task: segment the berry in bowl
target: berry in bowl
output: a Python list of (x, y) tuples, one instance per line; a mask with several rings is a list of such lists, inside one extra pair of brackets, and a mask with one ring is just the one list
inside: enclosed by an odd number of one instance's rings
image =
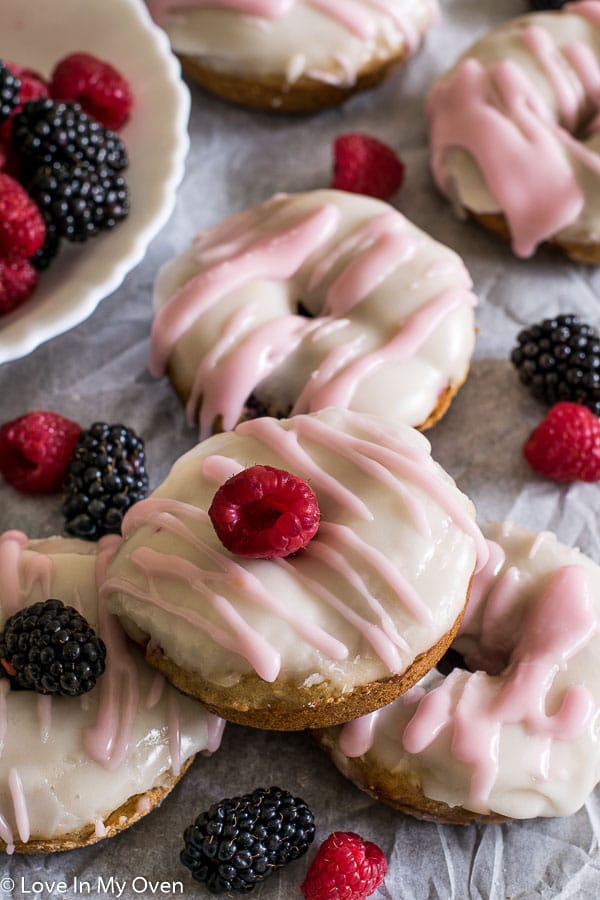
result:
[[(43, 342), (82, 322), (144, 256), (148, 245), (171, 214), (188, 147), (189, 94), (180, 77), (179, 66), (162, 31), (153, 25), (142, 0), (105, 0), (100, 4), (82, 4), (76, 0), (3, 0), (0, 48), (0, 121), (0, 208), (20, 211), (8, 239), (0, 234), (0, 363), (23, 356)], [(66, 147), (53, 139), (64, 129), (71, 135)]]

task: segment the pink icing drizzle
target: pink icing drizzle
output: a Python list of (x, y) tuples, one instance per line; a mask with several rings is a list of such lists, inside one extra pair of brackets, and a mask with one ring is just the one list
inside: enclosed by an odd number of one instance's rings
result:
[(12, 799), (16, 823), (21, 841), (25, 843), (29, 840), (30, 834), (30, 826), (26, 800), (21, 779), (18, 772), (15, 768), (11, 768), (8, 775), (8, 784)]
[(566, 688), (558, 710), (549, 716), (546, 712), (546, 699), (556, 673), (566, 667), (568, 660), (589, 642), (598, 625), (584, 571), (580, 566), (567, 566), (553, 572), (539, 598), (527, 609), (506, 673), (497, 685), (483, 672), (477, 672), (467, 678), (457, 703), (452, 699), (453, 683), (464, 674), (456, 670), (421, 702), (404, 731), (402, 741), (408, 753), (419, 753), (426, 749), (443, 729), (451, 728), (451, 750), (453, 757), (473, 766), (469, 802), (469, 808), (485, 811), (498, 771), (498, 753), (501, 730), (504, 725), (522, 723), (532, 735), (546, 736), (560, 740), (571, 740), (582, 734), (589, 720), (594, 700), (586, 687), (575, 684)]
[[(436, 84), (428, 96), (427, 111), (429, 116), (433, 174), (441, 190), (452, 196), (455, 190), (446, 171), (446, 154), (454, 148), (463, 148), (473, 157), (490, 191), (506, 217), (512, 237), (514, 253), (524, 257), (530, 256), (537, 246), (574, 222), (584, 207), (584, 196), (564, 147), (593, 172), (600, 173), (600, 160), (597, 154), (575, 139), (554, 120), (554, 114), (526, 73), (515, 60), (510, 59), (486, 69), (476, 58), (466, 58), (449, 76)], [(548, 31), (535, 25), (524, 29), (522, 41), (544, 70), (555, 97), (560, 119), (571, 132), (577, 127), (584, 103), (599, 106), (600, 65), (590, 48), (578, 41), (559, 49)], [(571, 12), (587, 17), (594, 25), (600, 26), (600, 7), (596, 0), (585, 0), (570, 7)], [(553, 184), (553, 191), (547, 191), (548, 182)], [(525, 200), (523, 186), (527, 186)]]
[[(341, 327), (349, 313), (416, 253), (420, 240), (408, 230), (406, 221), (398, 212), (390, 211), (371, 218), (355, 232), (327, 253), (308, 275), (308, 293), (318, 287), (341, 257), (350, 257), (328, 289), (322, 311), (314, 319), (288, 314), (252, 326), (254, 313), (251, 305), (233, 314), (213, 348), (199, 361), (187, 404), (188, 419), (199, 415), (200, 438), (208, 437), (220, 417), (224, 431), (233, 428), (241, 416), (246, 398), (309, 338), (313, 347), (334, 328)], [(175, 343), (194, 322), (232, 290), (261, 277), (275, 281), (288, 280), (337, 229), (341, 215), (335, 206), (324, 205), (283, 231), (272, 224), (282, 206), (278, 197), (258, 209), (235, 217), (199, 238), (197, 260), (206, 268), (177, 291), (158, 312), (153, 326), (150, 368), (155, 376), (163, 373)], [(456, 266), (457, 286), (436, 296), (395, 325), (396, 331), (391, 337), (381, 336), (379, 346), (365, 352), (361, 338), (347, 339), (330, 351), (323, 350), (324, 357), (301, 389), (292, 413), (310, 412), (331, 405), (349, 407), (360, 384), (382, 365), (404, 362), (413, 357), (449, 314), (463, 304), (474, 305), (469, 276), (463, 266)], [(267, 228), (267, 236), (261, 236), (257, 228)]]

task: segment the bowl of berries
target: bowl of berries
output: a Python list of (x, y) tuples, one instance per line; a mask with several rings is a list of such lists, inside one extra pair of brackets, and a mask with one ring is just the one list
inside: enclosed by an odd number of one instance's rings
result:
[(79, 0), (2, 0), (0, 19), (0, 364), (25, 355), (43, 342), (82, 322), (142, 259), (149, 244), (171, 215), (189, 144), (187, 129), (191, 101), (165, 34), (154, 25), (142, 0), (105, 0), (101, 3), (83, 3)]

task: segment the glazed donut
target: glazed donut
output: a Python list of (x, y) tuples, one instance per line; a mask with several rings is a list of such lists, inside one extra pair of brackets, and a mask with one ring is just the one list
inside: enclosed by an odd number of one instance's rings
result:
[(558, 245), (575, 261), (600, 263), (600, 140), (598, 132), (600, 105), (600, 1), (582, 0), (558, 11), (533, 14), (517, 18), (490, 32), (462, 55), (454, 67), (431, 87), (426, 106), (429, 120), (432, 169), (437, 184), (458, 209), (466, 211), (491, 230), (510, 237), (515, 255), (529, 258), (543, 241)]
[(197, 752), (217, 750), (224, 723), (183, 697), (145, 664), (137, 648), (129, 644), (116, 619), (98, 602), (96, 584), (119, 539), (105, 538), (96, 556), (96, 545), (81, 540), (56, 538), (30, 542), (22, 532), (12, 531), (0, 535), (0, 626), (16, 611), (52, 597), (78, 609), (107, 646), (106, 669), (93, 690), (79, 697), (50, 696), (22, 690), (11, 690), (8, 678), (0, 678), (0, 733), (3, 739), (0, 760), (0, 846), (9, 853), (61, 851), (87, 845), (125, 829), (158, 805), (175, 785)]
[[(181, 690), (200, 699), (212, 712), (238, 723), (274, 730), (294, 730), (343, 721), (384, 704), (409, 687), (434, 664), (451, 641), (461, 619), (477, 554), (488, 550), (473, 518), (472, 505), (430, 456), (429, 442), (416, 430), (374, 417), (336, 409), (282, 420), (265, 417), (243, 423), (233, 431), (214, 436), (184, 455), (152, 496), (131, 508), (123, 523), (124, 542), (109, 567), (101, 592), (130, 635), (146, 648), (146, 658)], [(216, 490), (231, 476), (256, 463), (282, 469), (310, 482), (319, 502), (321, 520), (316, 536), (299, 552), (284, 559), (250, 559), (232, 554), (221, 545), (207, 513)]]
[(419, 818), (459, 824), (475, 821), (570, 815), (581, 807), (600, 777), (600, 748), (598, 744), (598, 716), (600, 709), (600, 568), (577, 550), (564, 546), (549, 532), (535, 533), (505, 522), (488, 527), (490, 553), (488, 565), (475, 577), (467, 610), (454, 648), (462, 655), (467, 668), (454, 668), (446, 678), (435, 669), (402, 698), (384, 709), (338, 729), (328, 729), (317, 736), (343, 774), (372, 796)]
[(262, 414), (285, 416), (336, 406), (376, 414), (414, 426), (428, 427), (442, 415), (467, 374), (474, 343), (473, 296), (469, 274), (456, 254), (427, 236), (384, 202), (339, 191), (316, 191), (297, 195), (279, 195), (200, 234), (189, 249), (163, 267), (155, 284), (156, 313), (152, 329), (150, 370), (158, 377), (167, 369), (180, 396), (186, 401), (189, 420), (199, 419), (201, 439), (215, 431), (232, 429), (240, 420)]
[(186, 73), (204, 87), (223, 98), (251, 108), (293, 112), (313, 111), (339, 103), (358, 91), (377, 85), (392, 68), (416, 52), (425, 31), (438, 19), (437, 0), (149, 0), (149, 7), (156, 21), (165, 28)]

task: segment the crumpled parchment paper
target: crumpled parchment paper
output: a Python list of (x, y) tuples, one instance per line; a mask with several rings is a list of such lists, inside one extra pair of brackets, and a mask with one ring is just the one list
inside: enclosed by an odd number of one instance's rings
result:
[[(152, 486), (158, 485), (177, 455), (195, 444), (195, 431), (185, 425), (183, 413), (167, 381), (153, 381), (146, 369), (153, 278), (160, 264), (184, 247), (197, 229), (280, 191), (298, 191), (327, 186), (331, 176), (331, 144), (340, 132), (367, 131), (396, 147), (407, 165), (406, 184), (393, 201), (410, 219), (464, 256), (481, 302), (477, 314), (479, 333), (471, 374), (444, 420), (429, 433), (435, 455), (473, 499), (482, 521), (508, 518), (537, 529), (550, 529), (600, 562), (600, 486), (581, 484), (565, 487), (535, 477), (521, 457), (521, 444), (545, 412), (520, 386), (508, 357), (519, 329), (548, 315), (573, 311), (600, 325), (600, 270), (577, 266), (544, 249), (528, 262), (514, 259), (507, 247), (472, 224), (458, 222), (430, 179), (422, 105), (428, 86), (476, 36), (503, 20), (526, 11), (526, 0), (443, 0), (443, 21), (428, 37), (422, 53), (375, 91), (355, 98), (343, 107), (310, 117), (274, 117), (233, 108), (193, 88), (192, 147), (174, 215), (150, 248), (144, 261), (86, 322), (23, 359), (0, 366), (0, 422), (36, 408), (53, 408), (87, 425), (96, 419), (124, 420), (146, 438)], [(316, 814), (318, 843), (334, 830), (353, 830), (378, 843), (389, 857), (389, 875), (373, 896), (378, 900), (523, 900), (531, 898), (597, 898), (600, 894), (600, 790), (574, 817), (462, 828), (417, 822), (369, 799), (341, 777), (305, 734), (273, 734), (228, 725), (221, 750), (210, 758), (200, 758), (161, 808), (118, 837), (78, 851), (45, 856), (4, 857), (0, 879), (0, 898), (151, 897), (209, 897), (178, 860), (183, 827), (214, 800), (274, 783), (304, 797)], [(19, 495), (0, 484), (0, 530), (19, 527), (35, 537), (61, 532), (60, 500)], [(294, 900), (314, 851), (254, 892), (262, 900)]]

